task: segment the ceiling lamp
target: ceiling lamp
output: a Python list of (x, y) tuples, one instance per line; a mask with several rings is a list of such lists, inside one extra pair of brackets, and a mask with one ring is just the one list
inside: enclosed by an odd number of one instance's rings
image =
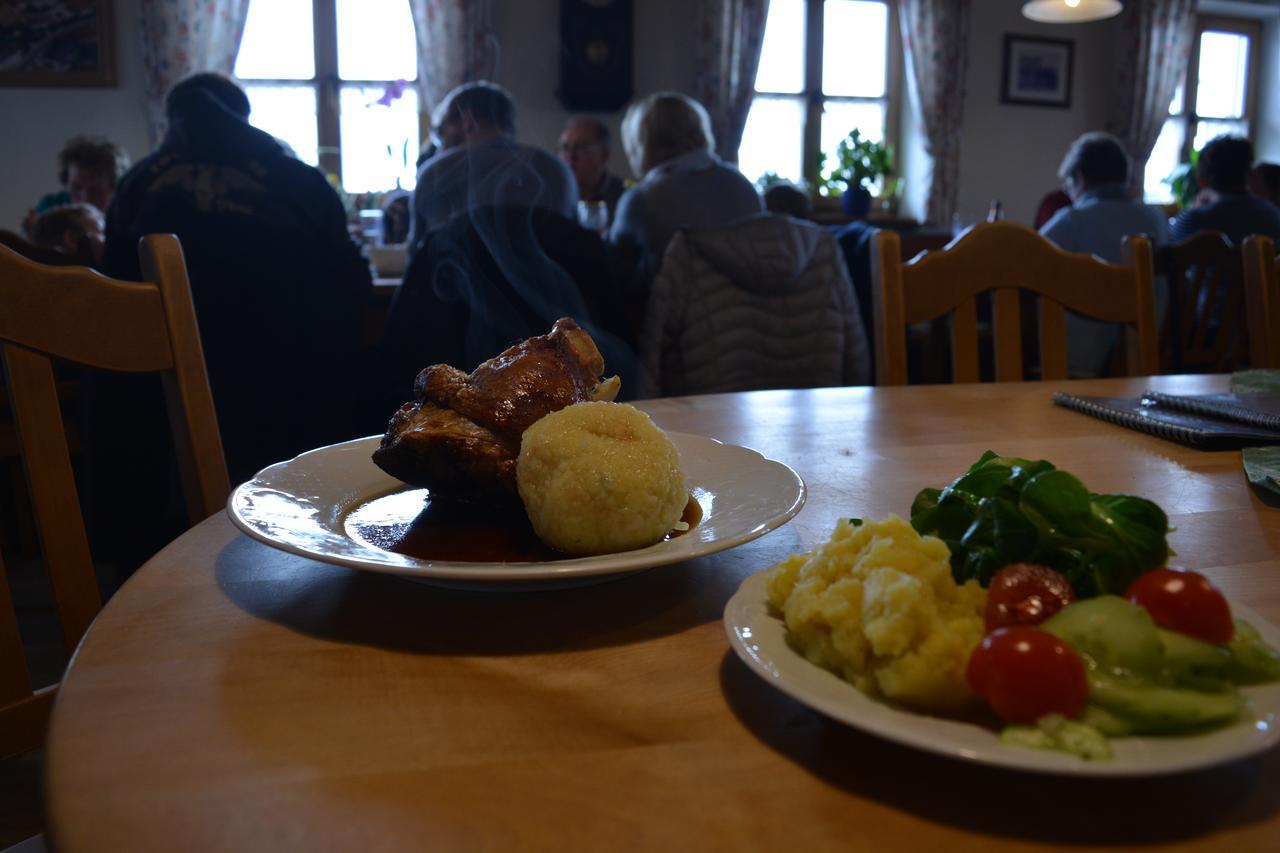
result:
[(1022, 13), (1025, 17), (1034, 21), (1046, 23), (1078, 23), (1099, 20), (1112, 17), (1120, 13), (1124, 7), (1119, 0), (1030, 0), (1022, 6)]

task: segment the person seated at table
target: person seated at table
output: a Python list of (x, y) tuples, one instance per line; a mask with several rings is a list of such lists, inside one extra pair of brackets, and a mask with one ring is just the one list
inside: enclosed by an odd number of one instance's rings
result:
[(754, 185), (732, 166), (722, 162), (714, 153), (714, 139), (708, 114), (698, 101), (676, 92), (660, 92), (637, 101), (627, 110), (622, 123), (623, 147), (639, 183), (622, 195), (610, 233), (610, 242), (639, 251), (643, 266), (655, 269), (675, 231), (681, 228), (703, 228), (722, 225), (762, 212), (761, 198)]
[(771, 184), (763, 193), (763, 200), (766, 210), (771, 213), (787, 215), (799, 219), (807, 219), (811, 211), (811, 205), (809, 197), (798, 187), (788, 182)]
[(96, 266), (102, 259), (105, 224), (103, 214), (93, 205), (82, 203), (54, 207), (40, 214), (32, 227), (32, 243), (37, 246), (56, 250), (88, 266)]
[(486, 80), (461, 85), (447, 94), (432, 118), (440, 150), (421, 165), (413, 195), (410, 253), (417, 252), (429, 233), (446, 225), (454, 216), (486, 205), (517, 205), (554, 211), (572, 220), (577, 214), (578, 190), (572, 173), (564, 163), (545, 151), (515, 142), (517, 110), (509, 91)]
[(89, 136), (75, 136), (67, 142), (58, 154), (58, 179), (62, 189), (42, 197), (28, 213), (23, 223), (23, 229), (29, 239), (35, 237), (32, 229), (38, 216), (49, 209), (71, 204), (89, 204), (103, 212), (108, 209), (117, 184), (129, 168), (130, 160), (125, 149), (104, 138)]
[[(1168, 241), (1168, 226), (1163, 211), (1131, 197), (1128, 189), (1131, 161), (1121, 142), (1109, 133), (1091, 132), (1076, 138), (1057, 171), (1064, 190), (1072, 198), (1072, 205), (1059, 211), (1040, 229), (1040, 233), (1065, 251), (1091, 254), (1113, 264), (1123, 263), (1123, 240), (1128, 235), (1146, 234), (1156, 246)], [(1119, 338), (1119, 327), (1067, 312), (1068, 365), (1071, 376), (1088, 377), (1102, 375)]]
[(641, 337), (641, 397), (673, 396), (746, 390), (869, 384), (872, 374), (869, 340), (836, 237), (825, 227), (780, 214), (760, 214), (718, 227), (680, 230), (673, 238), (651, 290)]
[(1246, 236), (1258, 234), (1280, 241), (1280, 209), (1270, 202), (1251, 194), (1248, 189), (1254, 154), (1253, 145), (1244, 137), (1225, 135), (1210, 140), (1200, 152), (1197, 167), (1200, 184), (1213, 193), (1211, 200), (1183, 211), (1175, 219), (1171, 227), (1171, 241), (1181, 242), (1202, 231), (1217, 231), (1222, 233), (1234, 244), (1240, 244)]
[[(245, 92), (227, 77), (204, 72), (177, 83), (165, 98), (168, 131), (157, 151), (140, 161), (121, 181), (108, 215), (103, 270), (113, 277), (139, 281), (138, 241), (143, 235), (169, 232), (181, 239), (228, 468), (233, 482), (246, 479), (263, 467), (312, 448), (381, 429), (377, 418), (360, 422), (361, 380), (357, 373), (363, 313), (372, 289), (369, 265), (349, 236), (345, 208), (321, 171), (290, 156), (273, 137), (249, 124), (250, 104)], [(108, 503), (124, 512), (129, 505), (110, 490), (140, 484), (161, 447), (168, 447), (168, 428), (155, 386), (121, 388), (112, 376), (92, 398), (92, 469)]]
[(625, 188), (623, 179), (608, 170), (608, 163), (611, 152), (611, 137), (607, 124), (597, 119), (582, 117), (570, 118), (561, 134), (558, 146), (559, 157), (573, 172), (578, 188), (580, 200), (590, 202), (603, 202), (607, 209), (609, 223), (613, 221), (618, 201)]
[(1248, 185), (1249, 192), (1256, 197), (1263, 199), (1280, 208), (1280, 164), (1263, 162), (1255, 164), (1250, 173)]

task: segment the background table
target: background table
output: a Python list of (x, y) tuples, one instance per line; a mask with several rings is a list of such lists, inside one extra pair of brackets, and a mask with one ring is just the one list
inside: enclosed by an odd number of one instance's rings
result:
[(1178, 563), (1206, 572), (1230, 594), (1280, 622), (1280, 512), (1250, 492), (1236, 452), (1201, 453), (1051, 406), (1050, 392), (1067, 385), (1079, 393), (1134, 394), (1149, 386), (1182, 393), (1222, 390), (1225, 377), (1095, 382), (769, 392), (646, 402), (659, 425), (750, 446), (793, 466), (809, 483), (809, 502), (795, 521), (759, 541), (721, 554), (591, 587), (531, 593), (459, 592), (312, 562), (254, 543), (217, 515), (178, 539), (125, 585), (86, 635), (55, 707), (48, 749), (47, 794), (51, 837), (61, 851), (126, 850), (724, 849), (1039, 850), (1081, 845), (1242, 851), (1280, 846), (1280, 751), (1222, 768), (1165, 779), (1103, 782), (1039, 777), (971, 765), (899, 747), (827, 720), (759, 680), (730, 653), (721, 623), (723, 605), (744, 577), (825, 538), (838, 517), (905, 514), (917, 490), (953, 478), (985, 450), (1051, 460), (1099, 491), (1128, 491), (1155, 498), (1170, 514)]

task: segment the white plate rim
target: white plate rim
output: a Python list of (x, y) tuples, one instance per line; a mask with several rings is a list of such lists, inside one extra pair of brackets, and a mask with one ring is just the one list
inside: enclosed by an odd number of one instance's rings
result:
[[(784, 622), (768, 612), (766, 590), (767, 569), (747, 577), (725, 606), (723, 624), (732, 649), (748, 668), (778, 690), (834, 720), (895, 743), (963, 761), (1042, 774), (1083, 777), (1135, 777), (1165, 775), (1198, 770), (1242, 759), (1268, 750), (1280, 742), (1280, 682), (1241, 688), (1250, 702), (1244, 718), (1233, 725), (1202, 734), (1164, 738), (1138, 737), (1112, 739), (1113, 758), (1103, 761), (1088, 761), (1070, 754), (1000, 744), (997, 733), (975, 724), (912, 712), (870, 697), (837, 675), (810, 662), (786, 643)], [(1231, 602), (1233, 614), (1251, 623), (1272, 647), (1280, 646), (1280, 631), (1247, 606)], [(1198, 749), (1185, 748), (1190, 743), (1222, 745)], [(790, 675), (798, 664), (805, 668), (800, 678)]]
[[(543, 562), (503, 563), (428, 561), (381, 550), (351, 538), (338, 529), (348, 513), (364, 502), (394, 492), (413, 488), (377, 469), (370, 457), (382, 436), (372, 436), (315, 449), (263, 469), (252, 479), (238, 486), (229, 497), (225, 511), (235, 526), (249, 537), (285, 552), (336, 565), (427, 580), (459, 581), (478, 584), (561, 580), (627, 573), (685, 561), (726, 550), (753, 540), (785, 524), (803, 508), (808, 491), (801, 477), (791, 468), (752, 449), (694, 434), (666, 431), (681, 453), (689, 488), (704, 506), (704, 516), (692, 535), (684, 535), (645, 548), (620, 553)], [(298, 537), (274, 531), (275, 523), (254, 502), (267, 495), (303, 517), (312, 517), (323, 530), (346, 541), (342, 552), (303, 543)], [(308, 481), (340, 454), (359, 466), (361, 483), (353, 487)], [(715, 537), (716, 523), (736, 521), (732, 507), (717, 509), (715, 499), (736, 496), (749, 499), (737, 510), (745, 516), (757, 504), (763, 504), (755, 514), (741, 520), (728, 535)], [(771, 482), (774, 490), (743, 495), (733, 491), (739, 479), (750, 474)], [(321, 486), (322, 491), (300, 488), (300, 484)], [(710, 513), (702, 497), (711, 497)]]

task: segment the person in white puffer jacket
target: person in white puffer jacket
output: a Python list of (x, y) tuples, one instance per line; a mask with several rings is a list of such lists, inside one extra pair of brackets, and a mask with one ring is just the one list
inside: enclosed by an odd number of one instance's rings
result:
[(668, 247), (650, 295), (641, 336), (641, 398), (773, 388), (816, 387), (867, 384), (871, 381), (870, 350), (851, 282), (836, 240), (825, 228), (781, 215), (760, 215), (725, 226), (677, 232)]

